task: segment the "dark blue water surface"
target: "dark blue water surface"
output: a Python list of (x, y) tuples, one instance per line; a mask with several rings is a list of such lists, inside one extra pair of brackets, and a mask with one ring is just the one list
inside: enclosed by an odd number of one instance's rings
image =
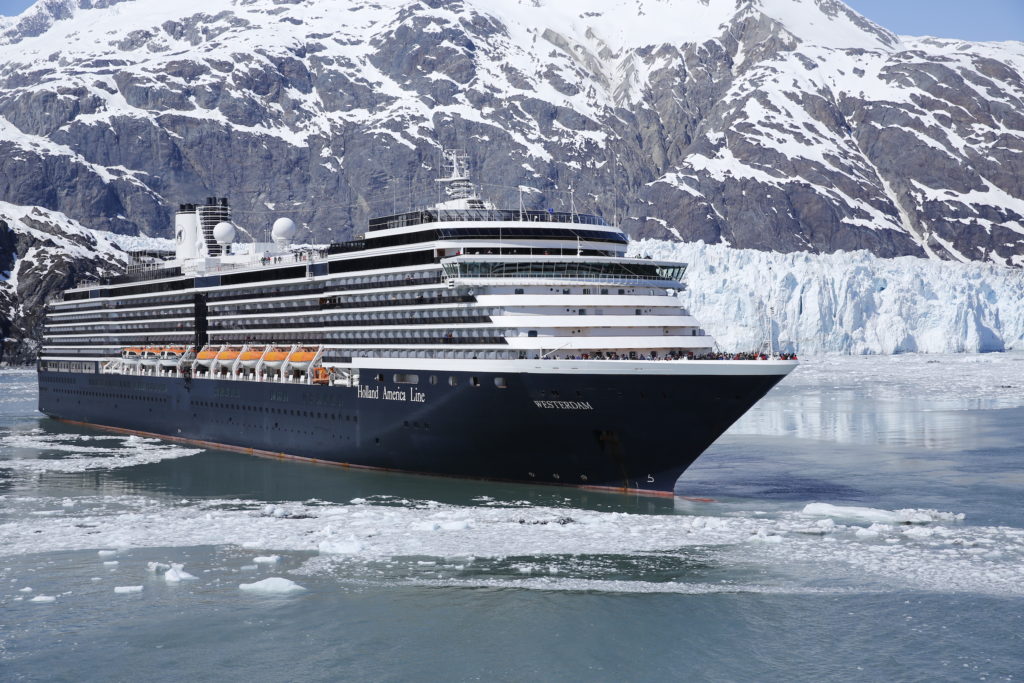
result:
[(808, 361), (712, 447), (678, 483), (676, 500), (355, 471), (278, 461), (84, 429), (48, 420), (35, 412), (35, 375), (18, 371), (0, 372), (0, 678), (7, 680), (577, 680), (933, 681), (938, 680), (1021, 680), (1024, 665), (1024, 356), (1003, 355), (828, 358)]

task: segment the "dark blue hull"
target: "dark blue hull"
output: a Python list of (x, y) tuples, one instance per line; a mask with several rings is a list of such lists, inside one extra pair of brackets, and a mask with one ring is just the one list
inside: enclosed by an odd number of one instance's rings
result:
[[(49, 417), (239, 449), (260, 454), (292, 456), (339, 464), (449, 476), (672, 493), (678, 476), (718, 437), (784, 376), (780, 375), (559, 375), (502, 373), (505, 387), (496, 387), (494, 374), (445, 372), (434, 385), (418, 370), (423, 382), (413, 385), (374, 380), (352, 387), (40, 371), (39, 409)], [(393, 377), (393, 371), (362, 370), (362, 377)]]

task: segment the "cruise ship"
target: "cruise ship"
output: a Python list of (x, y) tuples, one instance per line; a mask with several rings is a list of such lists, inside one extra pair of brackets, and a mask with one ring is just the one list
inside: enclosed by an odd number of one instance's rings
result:
[(362, 238), (318, 248), (294, 245), (297, 229), (291, 218), (277, 218), (267, 245), (239, 245), (228, 199), (211, 197), (202, 203), (181, 205), (175, 217), (176, 251), (141, 255), (128, 273), (78, 285), (49, 302), (38, 366), (40, 412), (59, 420), (261, 455), (413, 473), (672, 495), (680, 475), (719, 436), (797, 365), (795, 360), (770, 353), (739, 356), (716, 354), (714, 340), (679, 302), (686, 264), (626, 257), (627, 235), (600, 217), (571, 211), (500, 209), (481, 198), (462, 153), (447, 151), (436, 205), (372, 219)]

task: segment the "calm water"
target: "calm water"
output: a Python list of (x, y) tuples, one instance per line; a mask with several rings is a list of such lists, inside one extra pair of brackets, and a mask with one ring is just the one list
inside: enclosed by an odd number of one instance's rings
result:
[[(35, 376), (27, 372), (0, 372), (0, 678), (7, 680), (359, 680), (646, 680), (1023, 680), (1024, 661), (1024, 356), (829, 358), (807, 362), (719, 441), (679, 482), (676, 501), (364, 472), (269, 460), (81, 429), (49, 421), (36, 412)], [(288, 594), (240, 589), (275, 576), (303, 589)]]

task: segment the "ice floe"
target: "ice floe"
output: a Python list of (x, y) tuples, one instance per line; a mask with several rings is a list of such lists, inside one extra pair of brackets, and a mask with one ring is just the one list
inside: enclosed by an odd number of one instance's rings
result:
[[(107, 548), (220, 546), (271, 551), (260, 558), (296, 553), (305, 558), (299, 573), (373, 578), (379, 568), (395, 580), (434, 578), (458, 583), (480, 580), (480, 573), (524, 575), (556, 582), (584, 578), (602, 579), (601, 557), (617, 557), (617, 564), (684, 566), (688, 557), (700, 556), (702, 565), (723, 567), (756, 566), (780, 588), (799, 591), (809, 588), (858, 586), (872, 590), (906, 589), (1024, 595), (1024, 529), (968, 525), (960, 513), (921, 509), (884, 510), (819, 502), (775, 512), (707, 506), (708, 514), (651, 515), (543, 506), (502, 505), (500, 500), (477, 506), (448, 505), (430, 501), (365, 500), (355, 505), (314, 501), (274, 504), (283, 514), (264, 515), (265, 503), (238, 499), (159, 502), (139, 495), (82, 497), (74, 515), (28, 518), (0, 525), (0, 555)], [(155, 562), (147, 569), (173, 583), (190, 576), (180, 564)], [(252, 559), (244, 571), (260, 567)], [(505, 558), (518, 558), (512, 567)]]
[(265, 594), (284, 595), (296, 593), (305, 591), (306, 589), (291, 580), (279, 577), (271, 577), (252, 583), (245, 583), (239, 584), (239, 589), (246, 592)]
[[(56, 472), (73, 473), (97, 470), (131, 467), (189, 456), (202, 452), (202, 449), (186, 448), (156, 439), (142, 438), (137, 436), (54, 434), (48, 434), (39, 428), (28, 432), (0, 432), (0, 450), (8, 455), (0, 460), (0, 468), (31, 473)], [(80, 441), (101, 442), (109, 444), (104, 446), (83, 446)], [(55, 452), (69, 454), (62, 457), (37, 457), (42, 454), (49, 456)]]
[(818, 515), (838, 518), (853, 519), (875, 523), (890, 524), (927, 524), (940, 521), (947, 522), (963, 521), (966, 516), (962, 513), (941, 512), (936, 510), (908, 509), (903, 509), (891, 511), (864, 507), (831, 505), (826, 503), (811, 503), (804, 506), (802, 513), (809, 515)]
[(118, 586), (114, 587), (114, 594), (126, 594), (139, 593), (143, 591), (143, 585), (133, 585), (131, 586)]
[(195, 580), (197, 577), (185, 571), (184, 564), (172, 563), (170, 568), (163, 572), (164, 580), (168, 583), (178, 583), (182, 581)]

